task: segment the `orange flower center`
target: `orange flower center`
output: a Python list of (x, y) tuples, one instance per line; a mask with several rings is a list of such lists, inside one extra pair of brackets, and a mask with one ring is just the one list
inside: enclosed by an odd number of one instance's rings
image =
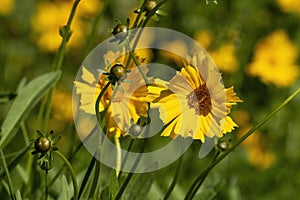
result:
[(187, 96), (188, 102), (188, 104), (190, 108), (194, 108), (197, 115), (200, 115), (207, 116), (210, 112), (212, 108), (211, 100), (209, 91), (205, 83), (199, 87), (195, 89)]

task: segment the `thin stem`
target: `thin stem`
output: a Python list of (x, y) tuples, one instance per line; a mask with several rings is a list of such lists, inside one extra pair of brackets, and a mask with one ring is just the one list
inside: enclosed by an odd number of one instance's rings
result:
[(175, 175), (171, 184), (163, 200), (167, 200), (171, 194), (176, 185), (179, 175), (182, 163), (183, 157), (183, 155), (179, 158), (176, 170)]
[(134, 50), (132, 50), (129, 44), (129, 42), (130, 41), (126, 40), (126, 47), (128, 48), (130, 55), (139, 71), (143, 78), (147, 86), (148, 85), (150, 84), (147, 77), (142, 70), (140, 66), (140, 64), (135, 55), (134, 54)]
[(7, 167), (7, 166), (4, 154), (2, 150), (0, 150), (2, 160), (4, 169), (8, 180), (8, 185), (10, 196), (11, 199), (14, 200), (16, 199), (13, 192), (14, 191), (12, 183), (10, 176), (9, 171)]
[(76, 175), (73, 169), (73, 168), (70, 163), (64, 155), (58, 151), (52, 151), (61, 158), (64, 162), (68, 168), (71, 174), (72, 182), (73, 182), (74, 192), (74, 200), (77, 200), (78, 198), (78, 187), (76, 177)]
[(129, 172), (126, 178), (118, 192), (116, 198), (115, 196), (115, 200), (119, 200), (121, 197), (132, 177), (134, 173), (133, 173), (135, 170), (141, 158), (143, 152), (144, 152), (146, 141), (146, 139), (143, 139), (143, 142), (142, 147), (131, 169), (131, 170), (130, 174)]
[(21, 128), (24, 140), (26, 147), (30, 142), (30, 140), (28, 136), (28, 131), (27, 130), (24, 122), (22, 122), (20, 126), (21, 126)]
[(96, 100), (95, 106), (95, 110), (97, 118), (99, 124), (101, 125), (102, 121), (101, 122), (101, 117), (99, 109), (99, 106), (101, 99), (109, 86), (111, 83), (112, 82), (108, 82), (101, 91)]
[(48, 176), (47, 178), (48, 174), (48, 170), (46, 170), (45, 175), (45, 187), (46, 191), (45, 194), (45, 200), (49, 199), (48, 198), (48, 182), (47, 184), (48, 180), (47, 182)]
[(269, 120), (286, 105), (296, 97), (300, 92), (300, 88), (299, 88), (285, 100), (276, 108), (269, 114), (265, 117), (257, 124), (253, 127), (246, 133), (234, 144), (226, 151), (220, 155), (217, 159), (208, 166), (208, 168), (203, 171), (196, 179), (190, 188), (186, 195), (185, 200), (189, 200), (193, 198), (192, 194), (196, 192), (194, 189), (197, 185), (197, 183), (207, 176), (210, 171), (221, 161), (230, 153), (237, 147), (246, 139), (253, 133), (262, 126)]
[[(79, 150), (80, 150), (84, 143), (86, 141), (92, 136), (94, 131), (95, 131), (96, 127), (96, 125), (93, 130), (91, 132), (83, 141), (79, 143), (75, 149), (75, 150), (68, 158), (69, 161), (71, 161), (75, 156)], [(54, 184), (55, 180), (56, 181), (60, 174), (63, 170), (63, 169), (66, 165), (65, 162), (58, 171), (57, 174), (56, 174), (48, 185), (49, 187)], [(42, 192), (45, 193), (45, 192), (46, 191)], [(79, 197), (78, 198), (79, 200)]]
[(86, 173), (83, 180), (79, 191), (78, 198), (79, 199), (80, 199), (85, 187), (87, 184), (88, 180), (90, 176), (96, 161), (96, 160), (95, 156), (93, 156), (91, 161), (90, 162)]
[(132, 147), (135, 140), (135, 139), (132, 138), (129, 144), (125, 155), (123, 161), (121, 165), (120, 172), (118, 178), (120, 178), (122, 174), (122, 170), (126, 162), (128, 156), (128, 152), (130, 152), (131, 148)]
[(121, 166), (121, 145), (118, 137), (115, 136), (114, 139), (115, 140), (116, 152), (117, 156), (116, 154), (116, 176), (118, 177), (120, 172)]
[(95, 174), (94, 177), (90, 191), (88, 199), (93, 199), (94, 195), (95, 195), (95, 191), (97, 187), (98, 181), (100, 176), (100, 172), (101, 164), (99, 160), (96, 160)]
[(144, 0), (140, 8), (140, 12), (138, 12), (138, 14), (136, 18), (135, 19), (133, 26), (133, 28), (136, 28), (138, 26), (138, 22), (139, 22), (142, 15), (142, 13), (145, 7), (147, 0)]
[[(194, 189), (192, 193), (190, 198), (192, 199), (195, 195), (201, 186), (204, 181), (208, 175), (208, 173), (204, 173), (202, 177), (201, 178), (200, 182), (195, 182), (195, 186), (193, 187)], [(217, 158), (220, 154), (220, 151), (218, 150), (215, 155), (211, 163), (211, 164), (215, 162)]]
[[(60, 45), (59, 49), (56, 55), (52, 64), (51, 71), (53, 71), (60, 70), (62, 66), (65, 54), (66, 45), (70, 38), (72, 33), (71, 32), (71, 25), (75, 15), (77, 7), (80, 1), (81, 0), (76, 0), (74, 3), (66, 25), (62, 28), (62, 41)], [(44, 127), (43, 131), (47, 131), (46, 130), (48, 126), (48, 123), (50, 119), (50, 116), (52, 104), (55, 89), (55, 85), (49, 92), (47, 97), (46, 107), (45, 111), (46, 110), (44, 118)]]
[(99, 31), (101, 19), (103, 16), (108, 6), (109, 0), (104, 0), (102, 4), (103, 6), (101, 10), (95, 18), (95, 20), (93, 24), (91, 32), (89, 38), (88, 36), (87, 48), (86, 48), (88, 52), (92, 49), (92, 46), (95, 42), (96, 37), (97, 33), (98, 29)]

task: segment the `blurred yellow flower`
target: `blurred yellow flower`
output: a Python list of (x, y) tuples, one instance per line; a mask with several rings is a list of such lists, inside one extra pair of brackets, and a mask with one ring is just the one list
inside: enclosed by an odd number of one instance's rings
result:
[(16, 0), (1, 0), (0, 3), (0, 15), (7, 15), (11, 13), (13, 9), (15, 1)]
[(284, 30), (277, 30), (268, 36), (257, 43), (252, 61), (249, 65), (247, 69), (248, 74), (259, 77), (263, 83), (268, 84), (274, 84), (279, 87), (286, 87), (290, 86), (298, 79), (299, 75), (299, 67), (296, 63), (298, 53), (296, 45), (293, 44)]
[(231, 73), (235, 72), (238, 68), (239, 64), (236, 55), (236, 48), (232, 41), (228, 42), (225, 43), (215, 50), (211, 50), (211, 45), (213, 44), (214, 40), (213, 35), (207, 30), (203, 30), (195, 33), (194, 38), (203, 48), (207, 50), (214, 61), (218, 68), (221, 72), (230, 73)]
[[(112, 102), (108, 109), (105, 117), (107, 128), (107, 134), (110, 136), (114, 136), (119, 137), (126, 134), (131, 125), (131, 119), (135, 124), (140, 117), (148, 117), (148, 105), (146, 101), (147, 89), (146, 85), (140, 73), (131, 59), (129, 66), (130, 71), (127, 75), (126, 79), (129, 82), (121, 82), (122, 89), (118, 88), (113, 98), (112, 97), (114, 90), (110, 87), (107, 89), (102, 98), (99, 107), (100, 112), (104, 110), (104, 108), (108, 106), (110, 100)], [(74, 83), (76, 90), (76, 94), (80, 95), (80, 109), (90, 114), (95, 114), (95, 105), (97, 97), (108, 82), (105, 75), (104, 76), (101, 72), (97, 78), (83, 66), (82, 69), (82, 78), (83, 82), (75, 81)], [(104, 55), (104, 59), (113, 67), (117, 62), (125, 66), (130, 54), (128, 54), (121, 56), (120, 52), (115, 52), (110, 51)], [(148, 58), (144, 58), (137, 56), (137, 57), (141, 64), (148, 62)], [(143, 73), (147, 73), (147, 69), (142, 66)], [(140, 50), (142, 55), (146, 53), (142, 50)], [(140, 55), (138, 50), (136, 51), (136, 55)], [(117, 58), (116, 60), (112, 60), (112, 58)], [(96, 84), (96, 88), (92, 86)]]
[(179, 135), (183, 137), (191, 137), (194, 139), (200, 139), (203, 143), (205, 140), (205, 136), (211, 138), (215, 136), (218, 137), (222, 137), (226, 132), (230, 132), (237, 126), (227, 114), (229, 114), (232, 106), (241, 101), (236, 95), (232, 87), (227, 89), (220, 83), (221, 77), (220, 73), (214, 70), (211, 66), (214, 66), (206, 56), (199, 52), (191, 59), (189, 64), (182, 68), (170, 82), (169, 84), (161, 80), (157, 80), (155, 84), (148, 87), (149, 92), (148, 99), (152, 100), (151, 107), (155, 108), (155, 107), (159, 108), (160, 113), (160, 117), (166, 126), (161, 135), (164, 136), (170, 136), (173, 138)]
[(219, 69), (219, 70), (223, 72), (232, 73), (236, 71), (238, 67), (238, 61), (236, 57), (236, 49), (232, 41), (231, 43), (227, 43), (221, 46), (217, 50), (210, 52), (210, 54), (215, 63)]
[(203, 30), (201, 31), (197, 31), (194, 36), (194, 38), (204, 49), (208, 50), (211, 45), (213, 41), (213, 35), (207, 30)]
[(72, 96), (71, 94), (60, 90), (56, 90), (54, 94), (53, 103), (53, 117), (58, 120), (61, 121), (71, 122), (73, 120), (72, 109)]
[[(265, 141), (260, 132), (259, 131), (255, 131), (252, 135), (247, 138), (242, 144), (245, 149), (247, 150), (248, 158), (248, 159), (251, 164), (257, 168), (262, 169), (267, 169), (271, 167), (275, 162), (276, 158), (275, 154), (271, 151), (266, 149), (265, 145)], [(233, 116), (235, 120), (236, 120), (240, 127), (238, 131), (238, 136), (240, 137), (246, 133), (252, 126), (250, 122), (250, 118), (247, 112), (242, 110), (240, 110), (235, 112)]]
[[(62, 39), (59, 33), (59, 28), (67, 23), (68, 18), (71, 11), (72, 6), (74, 2), (72, 1), (39, 1), (37, 4), (36, 11), (31, 21), (31, 25), (34, 32), (34, 36), (38, 45), (41, 49), (45, 51), (52, 52), (57, 50), (60, 44)], [(71, 27), (72, 35), (68, 45), (71, 47), (78, 47), (83, 44), (84, 40), (84, 34), (88, 28), (88, 24), (82, 19), (89, 15), (94, 14), (99, 10), (101, 5), (98, 0), (91, 0), (87, 1), (82, 1), (79, 5), (73, 21)]]
[(287, 12), (296, 13), (300, 15), (300, 1), (298, 0), (277, 0), (277, 2), (280, 8), (281, 9), (285, 12)]

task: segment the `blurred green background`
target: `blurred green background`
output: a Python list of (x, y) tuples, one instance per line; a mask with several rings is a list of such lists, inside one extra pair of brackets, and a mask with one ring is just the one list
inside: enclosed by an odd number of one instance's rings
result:
[[(245, 0), (241, 1), (219, 0), (217, 5), (213, 1), (197, 0), (170, 0), (161, 8), (169, 14), (158, 22), (152, 21), (149, 26), (163, 27), (176, 30), (194, 38), (208, 51), (223, 74), (223, 80), (226, 87), (234, 86), (238, 96), (244, 101), (233, 108), (231, 115), (240, 127), (231, 133), (227, 134), (224, 139), (232, 143), (300, 86), (299, 74), (300, 24), (300, 0)], [(300, 195), (300, 95), (255, 134), (248, 139), (227, 158), (218, 165), (208, 177), (200, 194), (194, 199), (297, 199)], [(20, 80), (25, 77), (28, 81), (49, 71), (54, 57), (61, 39), (58, 32), (59, 26), (65, 24), (73, 2), (69, 0), (0, 0), (0, 93), (16, 92)], [(110, 1), (104, 11), (95, 39), (92, 43), (89, 37), (96, 17), (105, 5), (101, 0), (81, 0), (72, 27), (73, 34), (68, 46), (60, 80), (54, 98), (50, 127), (63, 137), (57, 146), (68, 156), (74, 149), (74, 144), (80, 142), (77, 136), (72, 116), (72, 94), (73, 82), (83, 59), (93, 47), (111, 35), (107, 30), (116, 26), (115, 18), (125, 23), (127, 17), (134, 19), (133, 10), (139, 8), (139, 1)], [(200, 141), (195, 141), (190, 149), (186, 152), (178, 183), (170, 199), (182, 199), (194, 179), (209, 164), (209, 158), (198, 160)], [(148, 194), (148, 199), (159, 199), (167, 190), (175, 172), (176, 162), (166, 168), (156, 172), (158, 178), (152, 186)], [(83, 148), (72, 162), (77, 173), (82, 176), (91, 157)], [(30, 138), (35, 138), (36, 120), (39, 106), (36, 107), (25, 122)], [(4, 151), (6, 155), (13, 153), (25, 146), (21, 132)], [(20, 174), (20, 169), (14, 169), (12, 173), (14, 185), (24, 191), (24, 184), (17, 178)], [(12, 101), (0, 103), (0, 123), (4, 119)], [(34, 178), (37, 186), (42, 179), (39, 173)], [(0, 196), (7, 196), (5, 190), (0, 186)], [(26, 166), (26, 159), (22, 159), (22, 165)], [(134, 179), (131, 185), (134, 190)], [(141, 175), (135, 177), (138, 181)]]

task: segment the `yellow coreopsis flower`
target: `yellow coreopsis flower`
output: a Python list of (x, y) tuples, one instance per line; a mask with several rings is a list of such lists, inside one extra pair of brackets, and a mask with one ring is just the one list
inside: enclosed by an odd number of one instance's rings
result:
[(277, 0), (277, 2), (279, 6), (283, 11), (288, 12), (296, 13), (300, 15), (300, 1), (298, 0)]
[(232, 43), (227, 43), (221, 46), (220, 47), (220, 48), (214, 51), (210, 52), (210, 54), (215, 63), (219, 69), (220, 71), (225, 72), (232, 73), (236, 71), (238, 67), (238, 61), (237, 61), (235, 49), (236, 49), (233, 43), (231, 42)]
[[(68, 18), (74, 1), (70, 1), (44, 1), (38, 2), (37, 6), (36, 11), (31, 21), (31, 25), (38, 45), (41, 49), (45, 51), (52, 52), (57, 50), (60, 44), (62, 39), (59, 33), (59, 28), (67, 23)], [(79, 5), (73, 21), (71, 26), (72, 36), (69, 42), (69, 47), (77, 47), (83, 44), (85, 31), (88, 29), (88, 24), (85, 23), (84, 19), (88, 15), (94, 14), (100, 10), (101, 6), (100, 2), (97, 0), (91, 0), (87, 1), (82, 1)]]
[[(99, 105), (99, 112), (103, 111), (109, 104), (111, 99), (111, 104), (108, 109), (105, 117), (107, 129), (107, 135), (111, 136), (112, 135), (119, 137), (126, 134), (132, 123), (132, 120), (135, 124), (141, 117), (148, 118), (148, 105), (146, 101), (147, 89), (146, 85), (142, 76), (131, 60), (128, 68), (132, 70), (126, 74), (126, 79), (129, 82), (120, 82), (119, 86), (113, 89), (109, 87), (104, 94)], [(82, 82), (75, 81), (76, 94), (80, 95), (80, 109), (89, 114), (95, 114), (95, 105), (97, 97), (108, 82), (105, 75), (101, 73), (96, 77), (84, 67), (82, 67)], [(121, 56), (119, 52), (115, 52), (110, 51), (104, 55), (104, 59), (113, 67), (117, 62), (125, 66), (129, 54)], [(137, 57), (141, 64), (148, 62), (148, 58)], [(143, 73), (147, 73), (147, 69), (142, 66)], [(142, 51), (136, 55), (146, 53)], [(118, 57), (117, 61), (110, 58), (115, 58)], [(113, 97), (114, 89), (116, 91)]]
[(58, 120), (61, 121), (69, 122), (73, 120), (72, 111), (72, 95), (66, 92), (60, 90), (56, 90), (54, 94), (53, 103), (53, 117)]
[(296, 45), (293, 44), (288, 37), (285, 31), (281, 30), (277, 30), (265, 38), (258, 42), (255, 48), (253, 60), (248, 66), (247, 71), (250, 75), (259, 77), (264, 84), (274, 84), (279, 87), (287, 87), (291, 85), (298, 79), (299, 75), (299, 67), (296, 63), (297, 56), (298, 54)]
[(213, 41), (213, 35), (207, 30), (201, 30), (203, 31), (199, 31), (195, 33), (194, 38), (200, 45), (201, 43), (201, 46), (207, 50), (208, 50), (211, 45)]
[(160, 117), (166, 126), (161, 135), (175, 137), (179, 135), (183, 137), (191, 137), (194, 139), (200, 139), (203, 143), (205, 140), (205, 136), (211, 138), (215, 136), (218, 137), (222, 137), (226, 132), (230, 132), (238, 125), (226, 114), (229, 114), (232, 106), (241, 101), (236, 95), (233, 90), (233, 87), (226, 89), (224, 87), (220, 81), (221, 77), (220, 73), (215, 70), (214, 65), (207, 56), (203, 55), (202, 52), (196, 54), (190, 61), (189, 64), (182, 68), (170, 82), (169, 84), (158, 79), (157, 83), (149, 87), (149, 94), (148, 98), (153, 99), (152, 103), (152, 107), (158, 107), (160, 112)]
[(7, 15), (11, 13), (13, 9), (15, 1), (16, 0), (1, 0), (0, 3), (0, 15)]

